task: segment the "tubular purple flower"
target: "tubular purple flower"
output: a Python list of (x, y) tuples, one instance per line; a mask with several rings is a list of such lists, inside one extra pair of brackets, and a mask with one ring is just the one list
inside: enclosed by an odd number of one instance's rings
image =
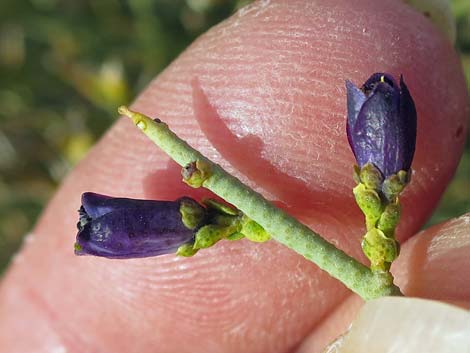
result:
[[(79, 230), (76, 238), (75, 255), (91, 255), (103, 257), (121, 259), (146, 257), (164, 254), (173, 253), (182, 245), (194, 242), (194, 236), (203, 220), (205, 213), (205, 209), (191, 198), (184, 197), (174, 201), (161, 201), (139, 200), (124, 198), (115, 198), (88, 192), (82, 195), (82, 205), (79, 211), (80, 217), (77, 226)], [(193, 217), (186, 223), (183, 217), (189, 208), (191, 215), (196, 215), (196, 224)]]
[(401, 170), (408, 172), (410, 168), (415, 150), (417, 118), (414, 102), (401, 75), (399, 86), (391, 75), (384, 73), (375, 73), (367, 80), (361, 88), (356, 87), (352, 82), (346, 80), (347, 96), (347, 132), (348, 140), (357, 162), (361, 168), (368, 163), (372, 163), (375, 167), (379, 169), (385, 179), (397, 173)]

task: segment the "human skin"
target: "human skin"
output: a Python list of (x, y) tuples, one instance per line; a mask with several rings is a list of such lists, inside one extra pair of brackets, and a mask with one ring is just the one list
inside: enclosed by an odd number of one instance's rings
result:
[[(192, 145), (347, 252), (365, 262), (359, 243), (364, 231), (363, 218), (352, 197), (354, 157), (348, 146), (345, 130), (346, 117), (345, 78), (361, 85), (373, 72), (385, 71), (397, 76), (402, 73), (416, 103), (418, 115), (418, 135), (412, 182), (402, 196), (403, 216), (397, 235), (403, 243), (402, 254), (392, 269), (405, 293), (470, 306), (469, 258), (470, 242), (470, 215), (436, 227), (405, 241), (418, 231), (432, 211), (455, 170), (463, 148), (469, 113), (468, 97), (458, 58), (447, 39), (422, 15), (398, 1), (264, 1), (248, 7), (206, 33), (149, 85), (132, 107), (164, 121)], [(0, 353), (55, 352), (141, 352), (275, 352), (316, 352), (345, 328), (362, 302), (338, 282), (301, 257), (278, 243), (222, 242), (187, 259), (169, 255), (147, 259), (115, 260), (72, 255), (81, 192), (89, 191), (132, 198), (173, 199), (186, 195), (198, 198), (209, 193), (191, 189), (180, 182), (179, 168), (125, 119), (120, 119), (64, 181), (0, 284)]]

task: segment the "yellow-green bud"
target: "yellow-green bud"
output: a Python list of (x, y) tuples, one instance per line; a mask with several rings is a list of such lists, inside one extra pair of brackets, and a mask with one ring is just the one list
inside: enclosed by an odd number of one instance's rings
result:
[(398, 257), (399, 251), (399, 247), (398, 243), (395, 239), (386, 237), (382, 231), (374, 228), (368, 231), (364, 237), (361, 245), (364, 253), (368, 257), (371, 262), (371, 269), (374, 270), (384, 271), (388, 270), (392, 262)]
[(248, 239), (254, 242), (265, 242), (271, 239), (270, 235), (264, 230), (264, 229), (261, 225), (245, 216), (242, 222), (242, 224), (241, 233)]

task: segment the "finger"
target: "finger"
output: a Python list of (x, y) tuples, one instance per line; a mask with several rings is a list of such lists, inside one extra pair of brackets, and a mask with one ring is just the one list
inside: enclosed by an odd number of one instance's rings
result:
[(441, 302), (416, 298), (390, 297), (385, 297), (368, 302), (364, 305), (346, 335), (333, 342), (328, 348), (333, 347), (334, 351), (340, 353), (361, 353), (366, 351), (388, 353), (396, 351), (403, 353), (413, 353), (421, 351), (429, 352), (450, 353), (470, 347), (470, 338), (468, 334), (468, 324), (469, 314), (467, 310)]
[[(403, 73), (416, 101), (419, 117), (418, 147), (414, 166), (416, 175), (404, 198), (405, 216), (399, 235), (404, 239), (417, 229), (432, 209), (455, 167), (462, 147), (466, 105), (465, 88), (456, 56), (447, 41), (420, 15), (396, 1), (350, 3), (346, 1), (310, 3), (300, 2), (260, 2), (240, 12), (205, 35), (159, 76), (139, 98), (134, 107), (152, 116), (157, 115), (193, 145), (273, 200), (279, 201), (293, 214), (350, 253), (360, 257), (359, 238), (363, 232), (361, 216), (351, 196), (353, 159), (345, 136), (345, 103), (344, 78), (362, 83), (373, 71)], [(24, 338), (24, 344), (37, 349), (51, 349), (47, 342), (59, 342), (70, 351), (147, 352), (158, 346), (161, 352), (194, 351), (195, 347), (205, 352), (283, 352), (296, 344), (347, 295), (347, 290), (311, 264), (278, 244), (222, 243), (188, 260), (170, 256), (141, 260), (118, 261), (72, 257), (72, 244), (80, 193), (90, 191), (128, 197), (175, 198), (193, 192), (175, 182), (178, 168), (131, 126), (130, 122), (123, 120), (116, 124), (64, 183), (38, 224), (33, 242), (23, 250), (2, 285), (0, 307), (4, 317), (0, 323), (0, 346), (12, 353), (23, 321), (42, 322), (51, 328), (50, 339)]]
[[(470, 260), (468, 256), (470, 249), (470, 213), (460, 217), (432, 227), (419, 233), (404, 244), (400, 256), (394, 264), (393, 269), (397, 282), (407, 296), (425, 298), (443, 301), (466, 308), (470, 308), (470, 284), (468, 280), (470, 276)], [(326, 345), (347, 329), (356, 316), (363, 303), (356, 295), (352, 295), (335, 309), (333, 313), (319, 325), (298, 349), (297, 353), (310, 353), (321, 352)]]

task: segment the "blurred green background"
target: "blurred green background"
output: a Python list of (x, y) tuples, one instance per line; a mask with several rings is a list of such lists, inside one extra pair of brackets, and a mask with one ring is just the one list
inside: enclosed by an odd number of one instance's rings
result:
[[(0, 274), (21, 243), (22, 238), (31, 228), (40, 212), (62, 179), (112, 123), (116, 116), (116, 107), (131, 100), (161, 70), (199, 35), (250, 1), (217, 0), (0, 0)], [(470, 155), (468, 146), (457, 173), (429, 224), (470, 211)], [(466, 77), (470, 80), (470, 0), (453, 0), (458, 32), (457, 46), (466, 70)]]

